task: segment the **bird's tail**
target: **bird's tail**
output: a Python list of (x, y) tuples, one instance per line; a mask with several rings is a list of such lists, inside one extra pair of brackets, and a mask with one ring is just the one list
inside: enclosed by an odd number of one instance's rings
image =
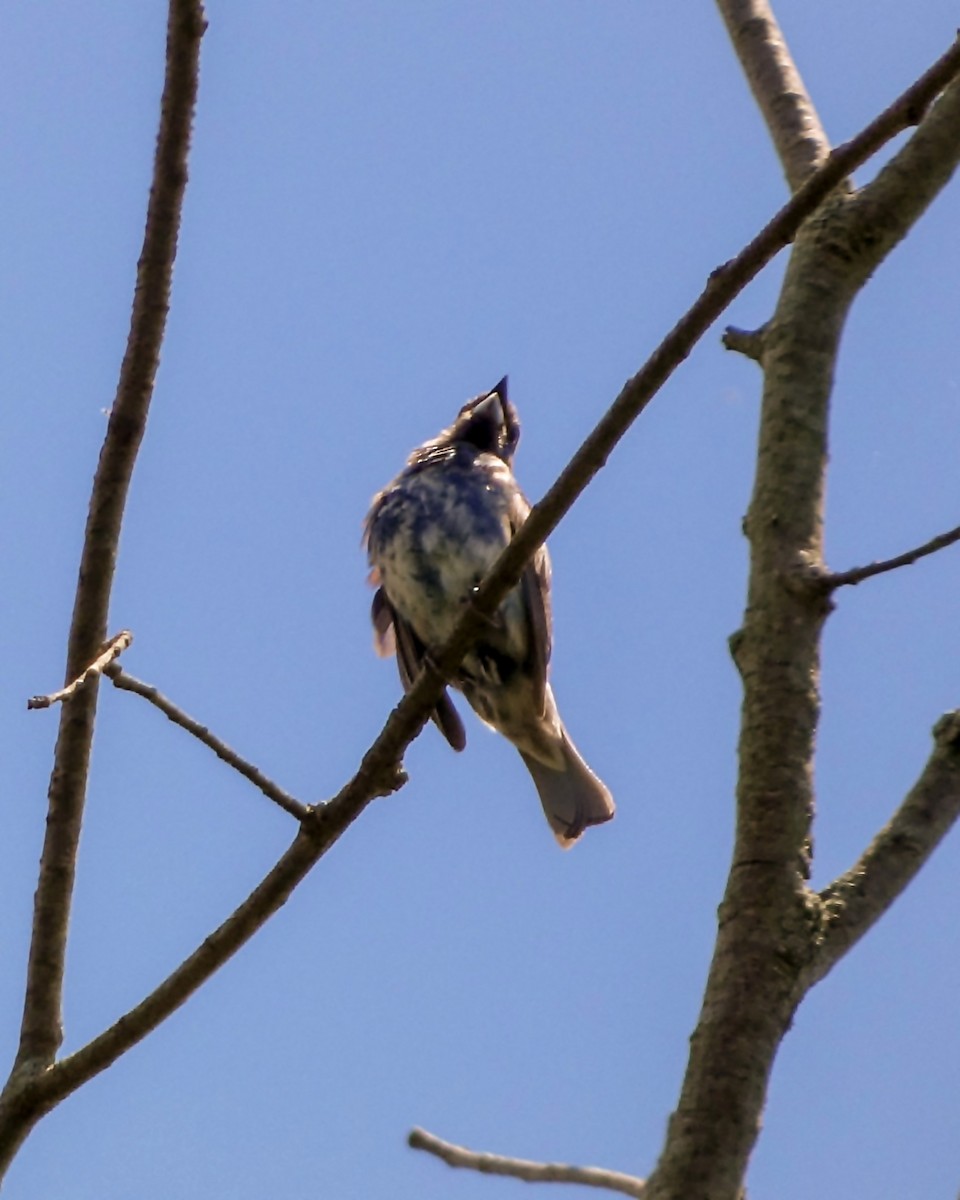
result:
[(564, 765), (559, 769), (554, 769), (521, 750), (521, 756), (534, 781), (547, 819), (559, 844), (565, 849), (573, 845), (588, 826), (600, 824), (612, 819), (615, 813), (615, 805), (609, 790), (592, 771), (580, 755), (565, 730), (561, 726), (562, 746)]

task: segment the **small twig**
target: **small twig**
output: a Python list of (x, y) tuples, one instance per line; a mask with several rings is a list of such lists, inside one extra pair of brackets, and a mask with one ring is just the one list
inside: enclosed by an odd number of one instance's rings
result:
[(953, 529), (934, 538), (918, 547), (892, 558), (841, 572), (831, 572), (822, 577), (822, 585), (832, 590), (842, 586), (854, 586), (871, 577), (913, 564), (919, 560), (960, 541), (960, 525)]
[(50, 694), (33, 696), (26, 701), (28, 710), (47, 708), (58, 702), (70, 700), (80, 688), (84, 686), (91, 677), (101, 674), (132, 643), (133, 635), (130, 630), (123, 630), (107, 642), (102, 652), (71, 682), (63, 688)]
[(610, 1190), (634, 1197), (640, 1197), (644, 1194), (645, 1180), (623, 1173), (595, 1167), (583, 1167), (510, 1158), (488, 1153), (479, 1153), (443, 1140), (422, 1129), (414, 1128), (408, 1135), (408, 1144), (411, 1148), (425, 1151), (439, 1158), (451, 1167), (471, 1169), (484, 1174), (507, 1176), (530, 1182), (570, 1183)]
[(118, 689), (134, 693), (147, 700), (161, 711), (170, 721), (184, 729), (212, 750), (219, 758), (232, 767), (251, 782), (272, 801), (300, 821), (307, 817), (308, 808), (281, 788), (209, 730), (163, 695), (157, 688), (142, 681), (124, 671), (118, 664), (105, 667), (103, 672)]
[(722, 336), (722, 344), (728, 350), (739, 353), (762, 365), (764, 346), (764, 328), (753, 330), (745, 330), (732, 326), (727, 326)]

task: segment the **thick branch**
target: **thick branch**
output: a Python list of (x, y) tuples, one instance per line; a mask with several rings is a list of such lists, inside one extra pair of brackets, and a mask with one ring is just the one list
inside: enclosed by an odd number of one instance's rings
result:
[(244, 759), (228, 745), (163, 695), (157, 688), (144, 682), (129, 674), (117, 664), (106, 667), (104, 673), (118, 689), (136, 694), (147, 700), (165, 714), (168, 719), (191, 734), (213, 751), (221, 759), (251, 782), (272, 801), (300, 821), (307, 817), (308, 808), (266, 776), (260, 770)]
[(877, 561), (868, 565), (839, 572), (830, 572), (823, 576), (822, 585), (830, 589), (834, 589), (844, 586), (854, 586), (867, 579), (914, 563), (960, 541), (960, 525), (951, 530), (935, 537), (915, 548), (890, 559)]
[(791, 189), (795, 192), (826, 159), (830, 151), (829, 143), (814, 106), (795, 65), (775, 16), (766, 0), (716, 0), (742, 67), (767, 126)]
[(921, 775), (887, 826), (879, 833), (857, 864), (822, 891), (823, 931), (817, 955), (805, 975), (805, 987), (818, 982), (880, 918), (907, 887), (960, 816), (960, 710), (944, 715), (933, 729), (934, 749)]
[[(106, 637), (108, 610), (126, 497), (149, 406), (166, 319), (184, 188), (191, 126), (197, 88), (199, 47), (205, 24), (200, 0), (172, 0), (169, 13), (166, 70), (160, 123), (143, 248), (139, 263), (129, 338), (91, 496), (68, 644), (65, 682), (75, 679), (97, 654)], [(62, 708), (49, 793), (49, 809), (35, 902), (24, 1011), (17, 1065), (41, 1068), (51, 1062), (62, 1040), (61, 1011), (65, 946), (98, 692), (95, 679)]]
[(32, 696), (27, 703), (28, 710), (45, 708), (69, 700), (93, 677), (105, 673), (110, 664), (132, 643), (133, 636), (130, 631), (124, 630), (110, 640), (100, 654), (71, 682), (63, 688), (50, 694)]
[[(886, 221), (899, 230), (903, 217), (875, 209), (869, 229), (855, 200), (839, 190), (807, 223), (796, 240), (776, 311), (764, 330), (764, 388), (755, 485), (745, 526), (752, 554), (744, 625), (736, 639), (736, 660), (744, 685), (739, 757), (737, 824), (733, 861), (720, 913), (720, 927), (698, 1026), (692, 1038), (688, 1068), (661, 1159), (647, 1183), (647, 1200), (734, 1200), (759, 1129), (770, 1071), (819, 951), (821, 900), (806, 888), (813, 804), (812, 760), (819, 714), (819, 658), (822, 624), (829, 611), (828, 589), (798, 588), (790, 573), (798, 562), (822, 573), (823, 500), (829, 407), (837, 352), (849, 304), (897, 239), (888, 235)], [(926, 122), (942, 124), (943, 97), (911, 140), (935, 141), (940, 159), (914, 181), (919, 193), (935, 189), (950, 176), (942, 160), (960, 154), (960, 121), (955, 121), (954, 142), (929, 136)], [(900, 101), (903, 119), (917, 120), (907, 96)], [(923, 205), (912, 204), (915, 220)]]
[(414, 1128), (408, 1136), (408, 1144), (411, 1148), (425, 1151), (439, 1158), (451, 1167), (469, 1169), (485, 1174), (513, 1177), (528, 1182), (568, 1183), (609, 1190), (634, 1197), (643, 1197), (645, 1185), (642, 1179), (622, 1173), (594, 1167), (581, 1167), (564, 1164), (546, 1163), (505, 1157), (488, 1153), (479, 1153), (443, 1140), (423, 1130)]

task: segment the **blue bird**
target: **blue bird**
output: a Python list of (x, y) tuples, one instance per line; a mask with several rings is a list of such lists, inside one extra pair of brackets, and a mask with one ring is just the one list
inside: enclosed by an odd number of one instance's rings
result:
[[(404, 470), (374, 498), (364, 529), (373, 583), (378, 586), (372, 605), (375, 645), (381, 657), (396, 653), (402, 686), (409, 691), (426, 654), (448, 637), (463, 607), (531, 510), (511, 471), (521, 427), (504, 378), (492, 390), (465, 403), (453, 424), (412, 452)], [(534, 781), (548, 822), (561, 846), (570, 847), (587, 827), (610, 820), (616, 809), (609, 791), (582, 759), (561, 721), (547, 676), (551, 649), (551, 570), (547, 548), (541, 545), (520, 580), (486, 622), (452, 682), (483, 721), (514, 743)], [(465, 729), (446, 689), (431, 716), (454, 750), (464, 749)]]

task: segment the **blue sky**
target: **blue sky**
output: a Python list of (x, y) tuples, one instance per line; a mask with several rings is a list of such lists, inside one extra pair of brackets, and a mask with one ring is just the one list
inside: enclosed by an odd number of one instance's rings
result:
[[(167, 341), (125, 524), (111, 623), (137, 636), (126, 661), (305, 801), (330, 796), (350, 775), (399, 694), (395, 668), (373, 656), (360, 529), (370, 496), (472, 396), (508, 372), (524, 426), (517, 475), (535, 500), (716, 265), (733, 255), (785, 198), (781, 173), (717, 16), (708, 5), (573, 1), (284, 4), (282, 15), (245, 0), (210, 0), (194, 148)], [(679, 370), (554, 536), (556, 696), (580, 749), (616, 794), (619, 816), (565, 855), (556, 849), (517, 753), (467, 714), (468, 750), (457, 757), (431, 729), (407, 753), (408, 787), (369, 809), (274, 921), (168, 1024), (39, 1126), (9, 1176), (12, 1197), (127, 1197), (514, 1197), (522, 1184), (457, 1174), (403, 1145), (412, 1124), (484, 1150), (649, 1172), (676, 1097), (705, 976), (729, 854), (739, 689), (725, 646), (742, 610), (746, 553), (739, 526), (751, 485), (759, 373), (722, 349), (717, 328)], [(0, 873), (0, 1007), (8, 1056), (15, 1034), (56, 714), (25, 711), (25, 697), (59, 684), (87, 497), (125, 339), (155, 134), (165, 17), (162, 4), (60, 3), (6, 10), (1, 51), (7, 170), (2, 375), (7, 612), (2, 627), (5, 794)], [(956, 1195), (959, 953), (954, 836), (880, 926), (807, 1001), (781, 1051), (750, 1179), (751, 1195)], [(76, 1048), (138, 1000), (246, 894), (292, 837), (292, 821), (139, 699), (103, 689), (68, 966), (66, 1048)], [(956, 284), (960, 195), (954, 186), (878, 273), (851, 315), (837, 377), (828, 510), (828, 560), (837, 569), (897, 553), (957, 523), (960, 392)], [(844, 593), (826, 631), (815, 882), (823, 885), (856, 857), (921, 769), (936, 716), (960, 703), (956, 608), (960, 549)], [(849, 138), (948, 46), (957, 22), (952, 3), (789, 2), (777, 10), (831, 138)], [(768, 317), (784, 261), (778, 260), (730, 310), (729, 321), (749, 328)]]

